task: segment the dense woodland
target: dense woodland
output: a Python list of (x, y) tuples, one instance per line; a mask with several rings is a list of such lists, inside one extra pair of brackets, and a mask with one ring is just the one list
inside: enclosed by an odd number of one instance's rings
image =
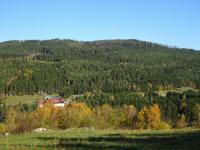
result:
[[(54, 39), (45, 41), (10, 41), (0, 43), (0, 99), (2, 99), (0, 107), (0, 120), (8, 124), (14, 119), (9, 120), (9, 113), (16, 114), (15, 122), (22, 122), (23, 118), (17, 116), (24, 116), (24, 118), (38, 119), (36, 114), (44, 112), (44, 110), (38, 110), (36, 104), (21, 104), (14, 106), (6, 106), (5, 97), (9, 95), (39, 94), (48, 93), (48, 94), (57, 93), (64, 97), (67, 97), (74, 94), (84, 94), (84, 96), (77, 99), (77, 103), (64, 109), (61, 114), (69, 115), (69, 109), (73, 109), (77, 115), (76, 107), (83, 107), (83, 111), (87, 110), (92, 117), (103, 119), (102, 123), (98, 120), (90, 119), (87, 123), (74, 121), (74, 125), (67, 125), (67, 122), (61, 122), (61, 126), (59, 126), (59, 118), (56, 125), (50, 125), (44, 121), (44, 126), (48, 128), (56, 128), (63, 129), (75, 126), (77, 127), (92, 126), (99, 128), (106, 128), (112, 126), (113, 122), (106, 126), (106, 122), (113, 121), (117, 123), (116, 128), (161, 128), (160, 125), (152, 125), (152, 120), (148, 120), (152, 115), (158, 119), (154, 122), (163, 122), (171, 127), (199, 126), (200, 118), (200, 93), (195, 91), (189, 91), (181, 93), (173, 92), (168, 92), (164, 98), (153, 91), (176, 88), (185, 86), (197, 89), (200, 89), (200, 52), (190, 49), (181, 49), (143, 41), (133, 40), (114, 40), (87, 42)], [(114, 116), (106, 119), (105, 111), (110, 111)], [(57, 114), (57, 111), (49, 106), (48, 111)], [(34, 128), (27, 125), (25, 131)], [(48, 119), (48, 115), (43, 117), (50, 122), (51, 117)], [(39, 122), (35, 127), (42, 126)], [(144, 91), (144, 95), (137, 94)], [(61, 120), (66, 119), (61, 116)], [(16, 126), (16, 130), (24, 130), (17, 128)]]
[(0, 43), (0, 65), (1, 69), (0, 80), (1, 94), (15, 94), (20, 95), (37, 93), (41, 92), (56, 93), (62, 92), (67, 96), (73, 94), (82, 94), (86, 92), (90, 92), (101, 91), (107, 93), (140, 92), (186, 86), (196, 88), (200, 88), (200, 52), (192, 50), (186, 49), (171, 48), (162, 45), (134, 40), (119, 40), (107, 41), (81, 42), (69, 40), (57, 40), (41, 41), (12, 41)]

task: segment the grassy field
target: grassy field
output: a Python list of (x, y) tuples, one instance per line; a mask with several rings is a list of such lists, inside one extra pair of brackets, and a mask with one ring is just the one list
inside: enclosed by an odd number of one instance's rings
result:
[[(5, 100), (6, 104), (10, 105), (11, 104), (16, 104), (23, 103), (21, 104), (26, 103), (31, 103), (35, 102), (39, 99), (43, 99), (46, 95), (40, 95), (34, 94), (36, 95), (30, 95), (16, 96), (7, 96)], [(55, 94), (51, 94), (54, 96), (58, 96), (58, 94), (54, 93)]]
[[(196, 89), (189, 87), (182, 87), (180, 88), (176, 88), (167, 90), (163, 90), (155, 91), (153, 91), (159, 94), (157, 95), (163, 96), (167, 96), (165, 95), (169, 92), (176, 92), (180, 93), (190, 90), (192, 90), (196, 92), (200, 91), (200, 89)], [(145, 93), (143, 92), (139, 92), (135, 94), (137, 94), (143, 96), (144, 96)]]
[(6, 104), (11, 104), (26, 103), (30, 103), (38, 101), (37, 100), (42, 98), (42, 96), (40, 95), (25, 95), (21, 96), (7, 96), (5, 100)]
[(200, 130), (188, 129), (180, 130), (158, 131), (148, 131), (133, 130), (135, 131), (127, 130), (116, 130), (118, 131), (110, 130), (94, 130), (80, 129), (76, 130), (54, 131), (48, 131), (40, 133), (28, 133), (17, 135), (10, 135), (6, 137), (0, 137), (0, 149), (5, 150), (19, 149), (22, 150), (43, 150), (48, 149), (57, 150), (61, 150), (65, 149), (70, 150), (131, 150), (200, 150)]
[(168, 90), (164, 90), (156, 91), (160, 96), (166, 96), (167, 92), (176, 92), (181, 93), (186, 91), (191, 90), (198, 92), (199, 90), (200, 89), (196, 89), (188, 87), (180, 87), (182, 88), (177, 88)]

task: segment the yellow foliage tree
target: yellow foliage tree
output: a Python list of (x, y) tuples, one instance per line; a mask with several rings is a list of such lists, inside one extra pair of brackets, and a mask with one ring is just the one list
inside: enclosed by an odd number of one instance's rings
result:
[(90, 118), (92, 114), (92, 111), (89, 109), (85, 103), (77, 103), (75, 102), (63, 108), (54, 107), (53, 105), (49, 103), (45, 104), (42, 108), (39, 108), (32, 112), (31, 112), (29, 116), (28, 117), (30, 123), (31, 121), (31, 128), (33, 129), (41, 127), (46, 128), (54, 128), (63, 129), (75, 127), (81, 127), (90, 126)]
[(28, 118), (28, 113), (17, 113), (16, 122), (17, 125), (16, 132), (20, 132), (21, 133), (25, 131), (30, 131), (31, 129), (31, 125)]
[(0, 134), (4, 134), (5, 133), (7, 129), (6, 130), (6, 125), (2, 123), (0, 123)]
[(131, 128), (132, 126), (132, 129), (135, 125), (137, 111), (135, 107), (132, 105), (124, 105), (120, 113), (120, 126), (124, 128), (125, 127)]
[(102, 105), (103, 106), (97, 108), (96, 113), (96, 127), (101, 129), (110, 128), (117, 128), (119, 125), (119, 117), (117, 117), (117, 114), (113, 108), (109, 105), (107, 104), (106, 104)]
[(145, 129), (157, 129), (159, 126), (161, 121), (160, 117), (161, 117), (160, 109), (158, 105), (156, 104), (155, 104), (149, 108), (145, 107), (138, 113), (138, 128)]
[(10, 108), (7, 112), (6, 114), (6, 118), (5, 122), (8, 132), (14, 132), (17, 127), (16, 120), (16, 112), (14, 108)]
[(52, 119), (52, 115), (54, 110), (54, 106), (52, 104), (48, 103), (47, 103), (41, 108), (39, 108), (32, 112), (28, 117), (28, 118), (31, 123), (31, 128), (33, 129), (41, 127), (46, 128), (53, 128), (52, 123), (54, 123), (55, 120)]
[(69, 106), (65, 107), (65, 111), (63, 113), (64, 117), (65, 117), (63, 121), (65, 122), (65, 128), (76, 127), (89, 127), (91, 124), (91, 120), (92, 112), (90, 108), (84, 103), (74, 102), (75, 103), (71, 103)]
[(161, 114), (159, 106), (156, 104), (155, 104), (149, 108), (149, 124), (151, 129), (155, 129), (158, 128), (159, 125), (161, 121)]
[(144, 107), (138, 114), (137, 119), (138, 117), (137, 127), (141, 129), (148, 129), (149, 127), (149, 123), (148, 119), (149, 109), (146, 107)]

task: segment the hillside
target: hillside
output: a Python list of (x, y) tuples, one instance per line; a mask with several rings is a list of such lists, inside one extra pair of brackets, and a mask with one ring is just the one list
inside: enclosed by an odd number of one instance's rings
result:
[(69, 40), (65, 40), (53, 39), (55, 40), (36, 41), (10, 41), (0, 43), (0, 67), (1, 71), (0, 76), (0, 83), (1, 95), (8, 94), (20, 95), (44, 92), (53, 93), (59, 93), (66, 96), (76, 94), (81, 94), (88, 92), (101, 91), (105, 93), (113, 93), (142, 92), (154, 90), (161, 90), (175, 88), (179, 88), (185, 86), (193, 88), (200, 88), (200, 52), (194, 50), (173, 48), (158, 44), (135, 40), (110, 40), (87, 42)]

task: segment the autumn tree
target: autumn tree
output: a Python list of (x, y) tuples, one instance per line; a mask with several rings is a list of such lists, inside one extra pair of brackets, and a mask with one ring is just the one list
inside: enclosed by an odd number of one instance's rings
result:
[(97, 108), (96, 111), (96, 125), (97, 127), (102, 129), (109, 128), (118, 128), (119, 126), (119, 116), (118, 118), (116, 110), (111, 107), (110, 105), (106, 104), (102, 105), (102, 106)]
[(148, 107), (150, 108), (144, 107), (138, 114), (138, 125), (137, 123), (138, 128), (147, 129), (154, 129), (158, 128), (161, 121), (161, 114), (159, 106), (156, 104), (152, 105), (154, 106)]
[(31, 112), (27, 119), (29, 119), (29, 120), (31, 123), (31, 128), (33, 129), (41, 127), (48, 128), (53, 128), (52, 123), (54, 123), (54, 121), (51, 117), (54, 109), (54, 106), (52, 104), (48, 103), (47, 103), (41, 108), (37, 108), (35, 111)]
[(91, 122), (90, 118), (92, 114), (92, 112), (90, 108), (84, 103), (71, 103), (70, 105), (66, 107), (66, 110), (70, 113), (71, 117), (70, 115), (71, 120), (73, 120), (76, 124), (77, 122), (76, 126), (81, 127), (90, 126), (90, 120)]
[(137, 112), (136, 108), (132, 105), (124, 105), (122, 109), (121, 108), (120, 117), (120, 126), (124, 128), (124, 127), (133, 128), (135, 127), (136, 119)]
[(0, 135), (5, 133), (7, 129), (5, 124), (4, 123), (0, 123)]
[(144, 107), (138, 114), (137, 119), (138, 117), (137, 126), (139, 128), (144, 129), (148, 129), (149, 127), (149, 118), (148, 120), (149, 109), (146, 107)]
[(16, 112), (14, 108), (11, 108), (7, 111), (6, 116), (5, 123), (8, 131), (10, 132), (14, 132), (17, 127), (16, 120)]
[(29, 119), (29, 113), (17, 113), (16, 117), (16, 121), (17, 127), (15, 130), (15, 132), (21, 133), (27, 131), (31, 131), (32, 130), (31, 125), (31, 123)]
[(149, 112), (149, 120), (150, 128), (155, 129), (159, 126), (161, 119), (161, 114), (159, 106), (156, 104), (154, 104), (154, 105), (150, 107)]

